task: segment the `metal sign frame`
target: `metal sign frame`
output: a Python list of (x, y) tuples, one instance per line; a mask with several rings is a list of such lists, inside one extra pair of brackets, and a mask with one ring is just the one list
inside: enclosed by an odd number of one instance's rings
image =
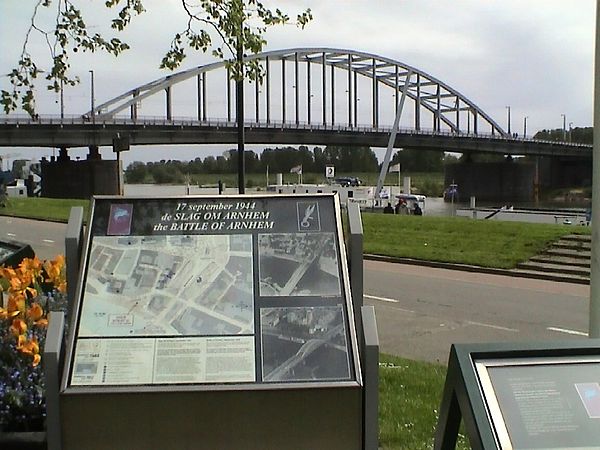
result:
[(358, 339), (355, 327), (354, 311), (349, 280), (349, 271), (343, 237), (341, 218), (341, 209), (337, 196), (329, 194), (300, 195), (291, 196), (271, 195), (239, 196), (241, 195), (219, 196), (218, 201), (247, 201), (254, 198), (261, 199), (274, 199), (280, 201), (287, 197), (293, 201), (301, 201), (313, 198), (330, 198), (333, 202), (336, 225), (335, 230), (341, 274), (340, 282), (343, 283), (343, 302), (346, 313), (346, 328), (348, 332), (349, 344), (349, 355), (352, 366), (352, 379), (348, 381), (290, 382), (280, 383), (275, 382), (267, 383), (230, 383), (155, 385), (132, 385), (120, 386), (116, 385), (79, 387), (70, 385), (69, 378), (72, 368), (74, 352), (77, 337), (75, 332), (81, 312), (81, 304), (84, 291), (83, 281), (89, 264), (92, 236), (92, 222), (96, 209), (96, 201), (108, 201), (113, 200), (121, 202), (125, 200), (140, 201), (172, 201), (183, 198), (189, 201), (201, 201), (216, 198), (212, 196), (182, 196), (153, 198), (139, 197), (99, 196), (95, 197), (90, 209), (90, 215), (84, 243), (80, 268), (79, 282), (77, 287), (70, 324), (70, 329), (74, 331), (68, 337), (66, 348), (65, 368), (61, 384), (61, 390), (67, 395), (79, 393), (144, 392), (165, 391), (198, 391), (281, 389), (300, 389), (362, 386), (362, 376), (358, 346)]
[(600, 339), (591, 339), (578, 341), (559, 342), (466, 344), (453, 344), (450, 351), (447, 374), (436, 432), (434, 450), (449, 450), (455, 448), (460, 422), (463, 420), (472, 449), (492, 449), (503, 450), (512, 449), (506, 425), (488, 372), (491, 367), (511, 367), (544, 365), (600, 363)]

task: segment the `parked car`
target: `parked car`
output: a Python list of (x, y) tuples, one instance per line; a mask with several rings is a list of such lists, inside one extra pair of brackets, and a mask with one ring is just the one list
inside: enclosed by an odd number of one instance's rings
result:
[(357, 177), (339, 177), (334, 179), (334, 183), (344, 187), (357, 186), (358, 186), (362, 185), (362, 181)]

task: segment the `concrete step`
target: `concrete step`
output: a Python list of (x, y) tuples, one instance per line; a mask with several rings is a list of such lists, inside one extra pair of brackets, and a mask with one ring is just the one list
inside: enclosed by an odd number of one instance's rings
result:
[(571, 249), (581, 251), (591, 251), (591, 242), (582, 241), (568, 240), (562, 239), (552, 244), (552, 248), (558, 248)]
[(572, 266), (588, 268), (590, 267), (590, 261), (587, 259), (579, 258), (575, 258), (564, 256), (538, 255), (530, 258), (529, 262), (542, 263), (561, 264), (567, 266)]
[(579, 276), (580, 277), (590, 277), (590, 269), (588, 268), (573, 266), (566, 266), (562, 264), (531, 262), (527, 262), (517, 264), (517, 268), (520, 269), (536, 271), (541, 272), (546, 272)]
[(591, 235), (566, 235), (561, 238), (561, 240), (575, 241), (580, 242), (586, 242), (591, 243)]
[(514, 269), (513, 272), (518, 276), (538, 279), (581, 284), (589, 284), (590, 280), (589, 276), (581, 276), (575, 275), (554, 273), (523, 269)]
[(547, 250), (542, 254), (548, 255), (569, 257), (581, 259), (585, 259), (590, 260), (591, 256), (590, 252), (568, 249), (555, 248), (551, 248)]

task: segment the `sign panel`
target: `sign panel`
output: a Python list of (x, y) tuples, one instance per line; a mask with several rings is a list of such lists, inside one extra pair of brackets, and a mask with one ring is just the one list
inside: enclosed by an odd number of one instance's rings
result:
[(484, 360), (476, 361), (475, 365), (481, 384), (483, 394), (501, 449), (527, 450), (532, 449), (600, 449), (600, 357), (574, 357), (532, 358)]
[(335, 166), (331, 165), (327, 165), (325, 168), (325, 174), (326, 178), (334, 178), (335, 174)]
[(313, 196), (240, 197), (130, 198), (98, 198), (94, 200), (80, 300), (78, 308), (68, 384), (72, 386), (102, 386), (225, 383), (270, 383), (356, 381), (356, 365), (345, 261), (341, 254), (339, 210), (333, 195)]

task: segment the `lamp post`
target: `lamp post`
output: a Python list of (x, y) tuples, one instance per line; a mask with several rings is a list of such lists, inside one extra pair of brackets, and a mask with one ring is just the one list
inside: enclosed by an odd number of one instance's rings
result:
[(572, 128), (573, 122), (569, 122), (569, 129), (568, 140), (571, 144), (572, 140)]
[(566, 114), (561, 114), (561, 116), (563, 120), (563, 142), (566, 142)]
[(527, 122), (528, 116), (524, 116), (523, 127), (523, 138), (525, 139), (527, 136)]
[[(244, 92), (244, 84), (243, 51), (243, 45), (240, 37), (237, 42), (236, 57), (237, 60), (239, 73), (237, 74), (236, 85), (236, 107), (237, 131), (238, 143), (237, 147), (238, 161), (238, 190), (239, 194), (245, 194), (245, 152), (244, 145), (245, 141), (244, 118), (244, 102), (243, 98)], [(242, 22), (240, 23), (240, 35), (243, 28)]]
[(595, 239), (600, 235), (600, 117), (600, 0), (597, 0), (596, 6), (595, 56), (594, 81), (593, 151), (592, 166), (592, 206), (591, 210), (592, 218), (591, 224), (592, 228), (591, 265), (590, 288), (589, 329), (589, 338), (600, 338), (600, 247)]
[(94, 85), (94, 71), (92, 70), (88, 70), (91, 75), (91, 114), (92, 122), (95, 126), (95, 113), (94, 108), (95, 110)]
[(507, 124), (508, 134), (511, 135), (511, 108), (510, 106), (506, 106), (507, 112)]

